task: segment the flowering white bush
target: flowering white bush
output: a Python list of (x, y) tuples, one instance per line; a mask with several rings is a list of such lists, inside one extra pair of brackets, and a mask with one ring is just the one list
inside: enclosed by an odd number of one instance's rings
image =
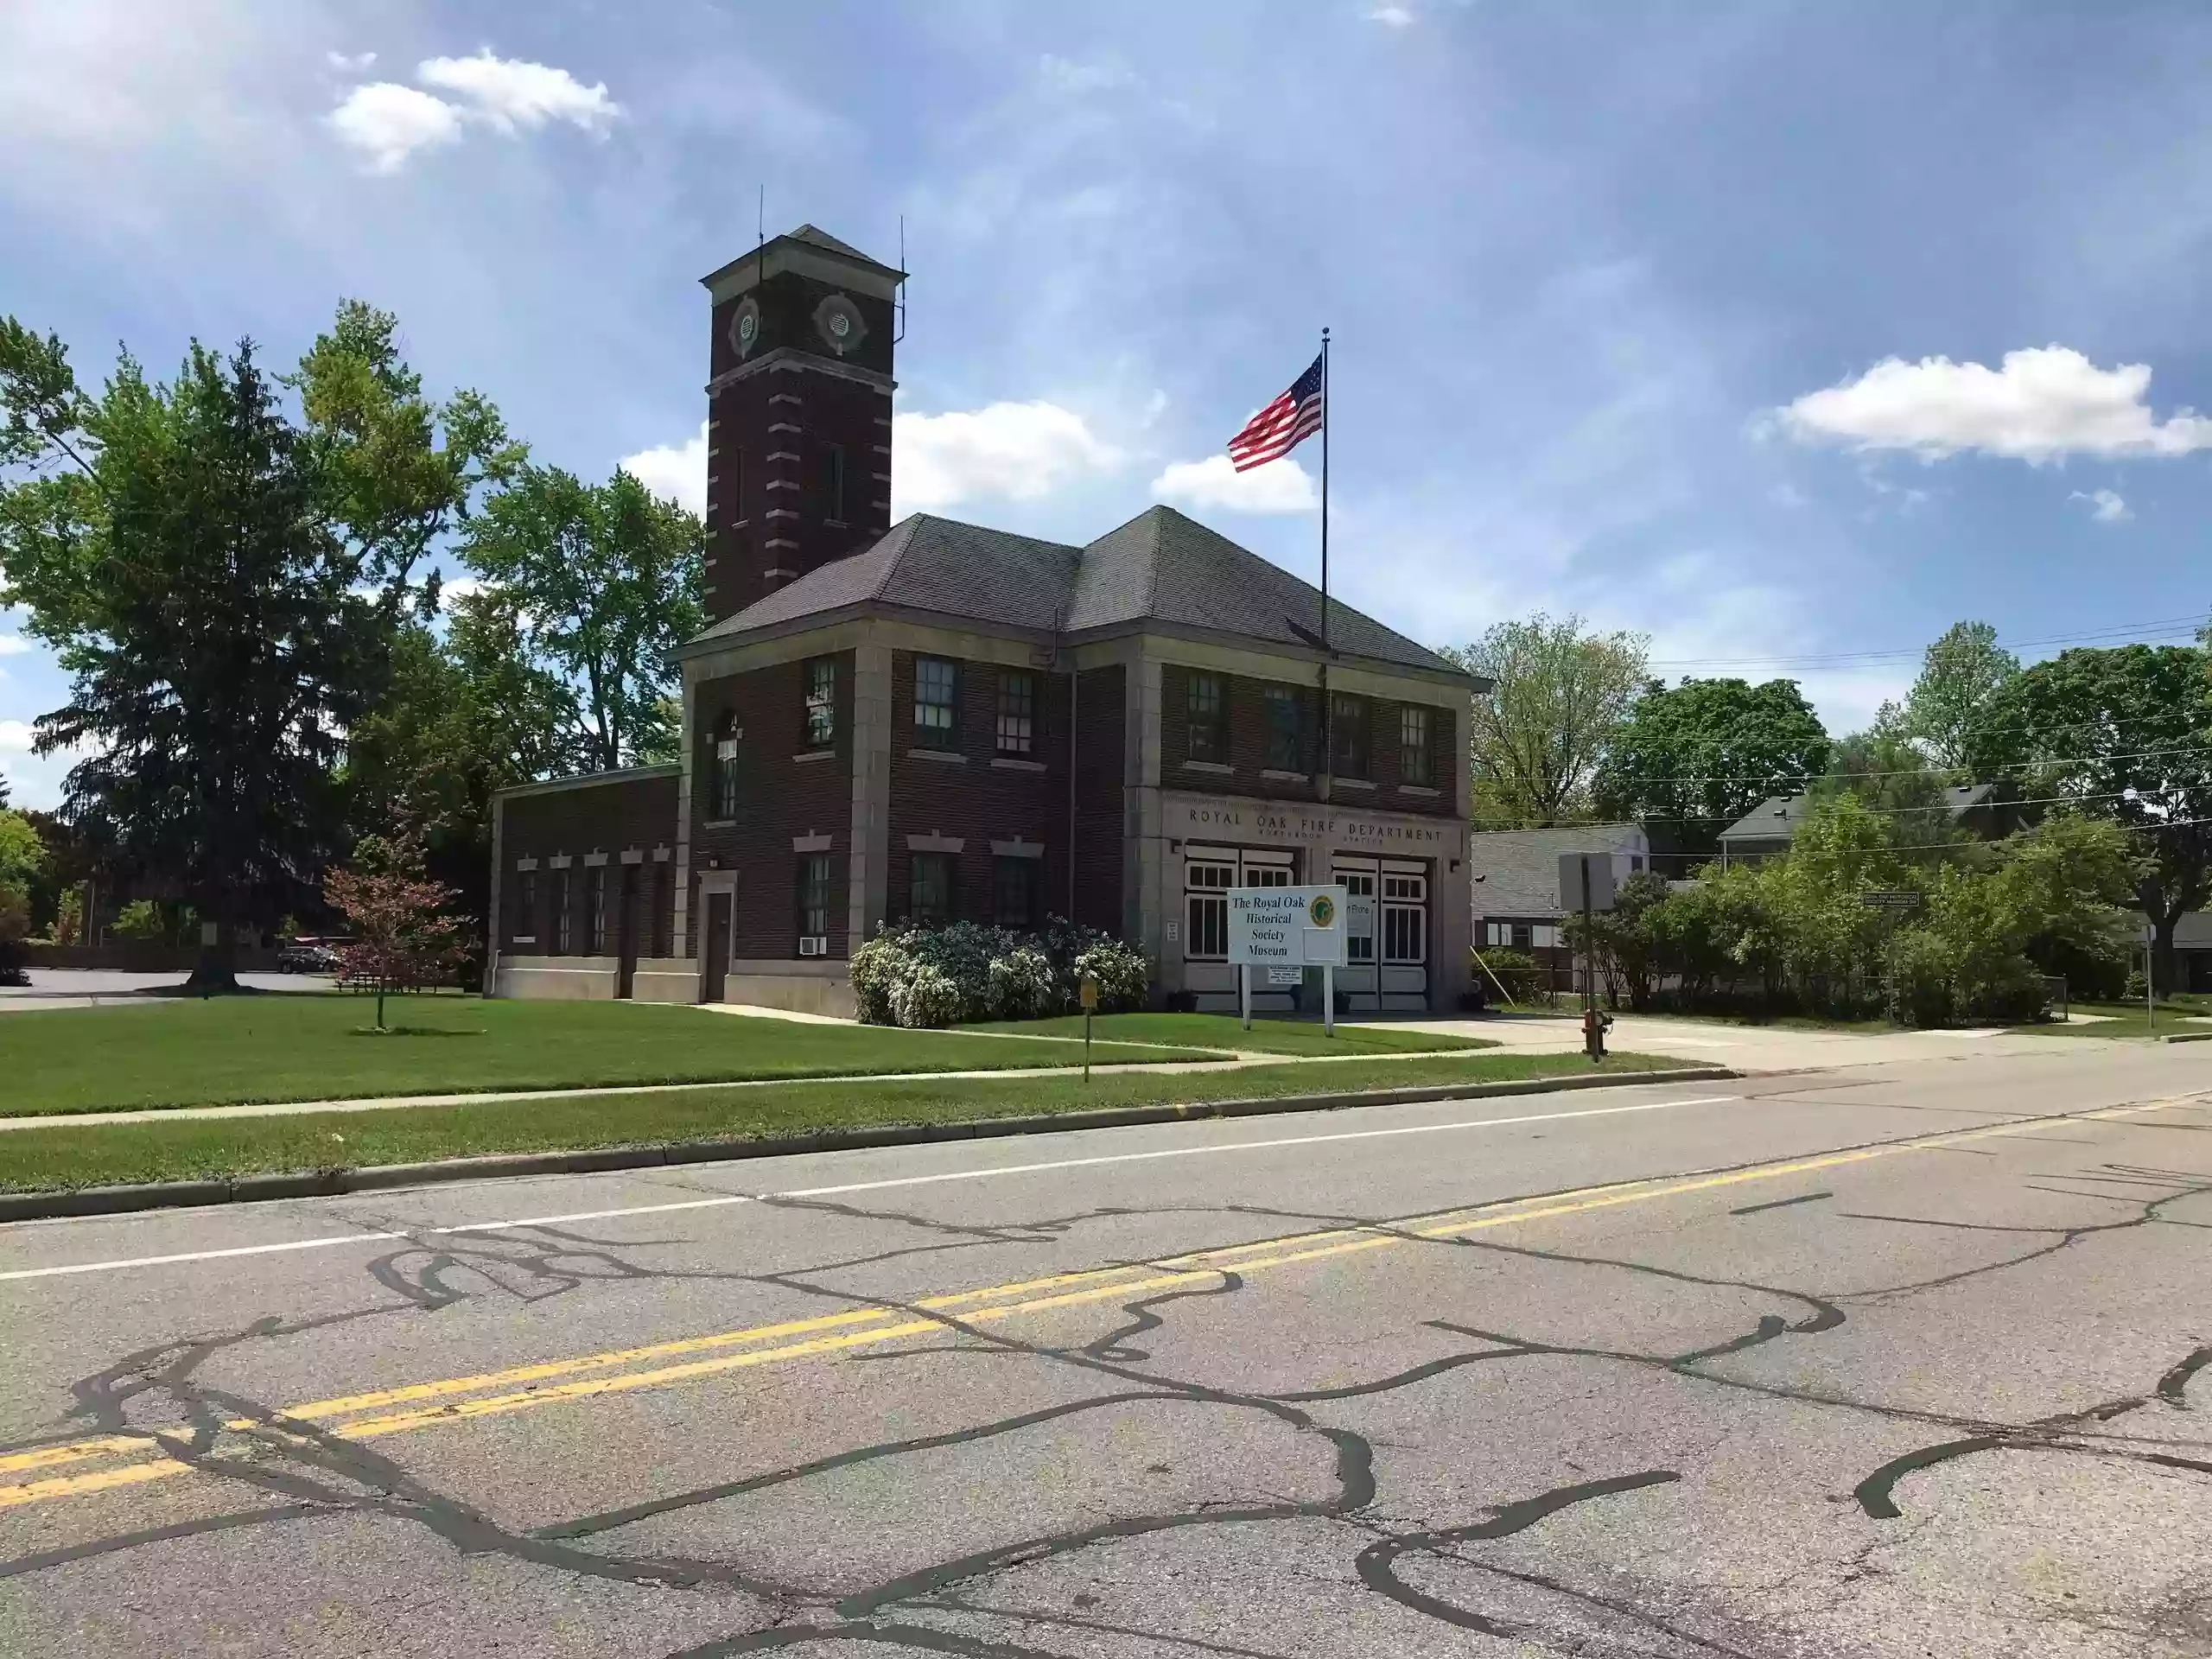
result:
[(953, 1024), (961, 1017), (963, 1003), (961, 989), (950, 976), (927, 963), (914, 963), (892, 989), (890, 1001), (897, 1024), (909, 1027), (935, 1027)]
[(1100, 931), (1053, 918), (1043, 933), (1033, 937), (962, 921), (935, 928), (888, 923), (853, 954), (849, 970), (859, 1017), (863, 1022), (910, 1027), (938, 1026), (991, 1019), (1026, 1020), (1074, 1012), (1080, 977), (1089, 973), (1099, 979), (1101, 1012), (1128, 1011), (1143, 1007), (1149, 985), (1150, 964), (1141, 952)]

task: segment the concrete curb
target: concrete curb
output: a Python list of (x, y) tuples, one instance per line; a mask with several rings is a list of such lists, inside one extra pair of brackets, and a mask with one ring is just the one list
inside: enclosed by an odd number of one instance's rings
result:
[(2198, 1033), (2168, 1033), (2161, 1035), (2160, 1041), (2165, 1044), (2182, 1044), (2204, 1042), (2212, 1042), (2212, 1031)]
[(542, 1154), (502, 1154), (405, 1164), (0, 1195), (0, 1223), (352, 1193), (491, 1179), (596, 1173), (698, 1163), (757, 1160), (810, 1154), (1190, 1121), (1651, 1084), (1732, 1079), (1743, 1075), (1725, 1066), (1693, 1066), (1660, 1071), (1543, 1077), (1503, 1082), (1142, 1106), (918, 1125), (892, 1125), (776, 1138), (683, 1142)]

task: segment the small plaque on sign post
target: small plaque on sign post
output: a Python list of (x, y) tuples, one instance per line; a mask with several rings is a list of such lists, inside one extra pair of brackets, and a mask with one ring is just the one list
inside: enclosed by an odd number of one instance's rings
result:
[(1099, 1001), (1099, 982), (1095, 976), (1086, 975), (1080, 979), (1078, 986), (1078, 1000), (1084, 1014), (1084, 1082), (1089, 1083), (1090, 1071), (1092, 1019)]
[(1924, 895), (1915, 889), (1885, 890), (1864, 890), (1860, 896), (1861, 905), (1869, 908), (1896, 912), (1909, 912), (1919, 910), (1924, 903)]

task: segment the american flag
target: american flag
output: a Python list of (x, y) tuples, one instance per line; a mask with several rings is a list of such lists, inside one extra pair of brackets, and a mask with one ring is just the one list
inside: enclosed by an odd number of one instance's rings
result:
[(1286, 391), (1257, 413), (1227, 444), (1235, 471), (1243, 472), (1282, 457), (1303, 440), (1323, 427), (1325, 421), (1324, 359), (1319, 355), (1306, 371)]

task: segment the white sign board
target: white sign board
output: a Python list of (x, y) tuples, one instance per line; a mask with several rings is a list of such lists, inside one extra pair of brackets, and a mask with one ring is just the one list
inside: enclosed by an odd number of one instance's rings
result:
[(1234, 888), (1226, 894), (1228, 914), (1228, 959), (1230, 963), (1292, 968), (1344, 965), (1346, 891), (1340, 884), (1323, 887)]
[[(1607, 912), (1613, 908), (1615, 895), (1612, 856), (1609, 852), (1567, 853), (1559, 856), (1559, 894), (1562, 909), (1570, 915), (1584, 911)], [(1586, 880), (1589, 891), (1585, 894)]]
[(1270, 988), (1298, 987), (1302, 985), (1305, 969), (1301, 967), (1287, 967), (1277, 965), (1271, 965), (1266, 969), (1267, 982)]

